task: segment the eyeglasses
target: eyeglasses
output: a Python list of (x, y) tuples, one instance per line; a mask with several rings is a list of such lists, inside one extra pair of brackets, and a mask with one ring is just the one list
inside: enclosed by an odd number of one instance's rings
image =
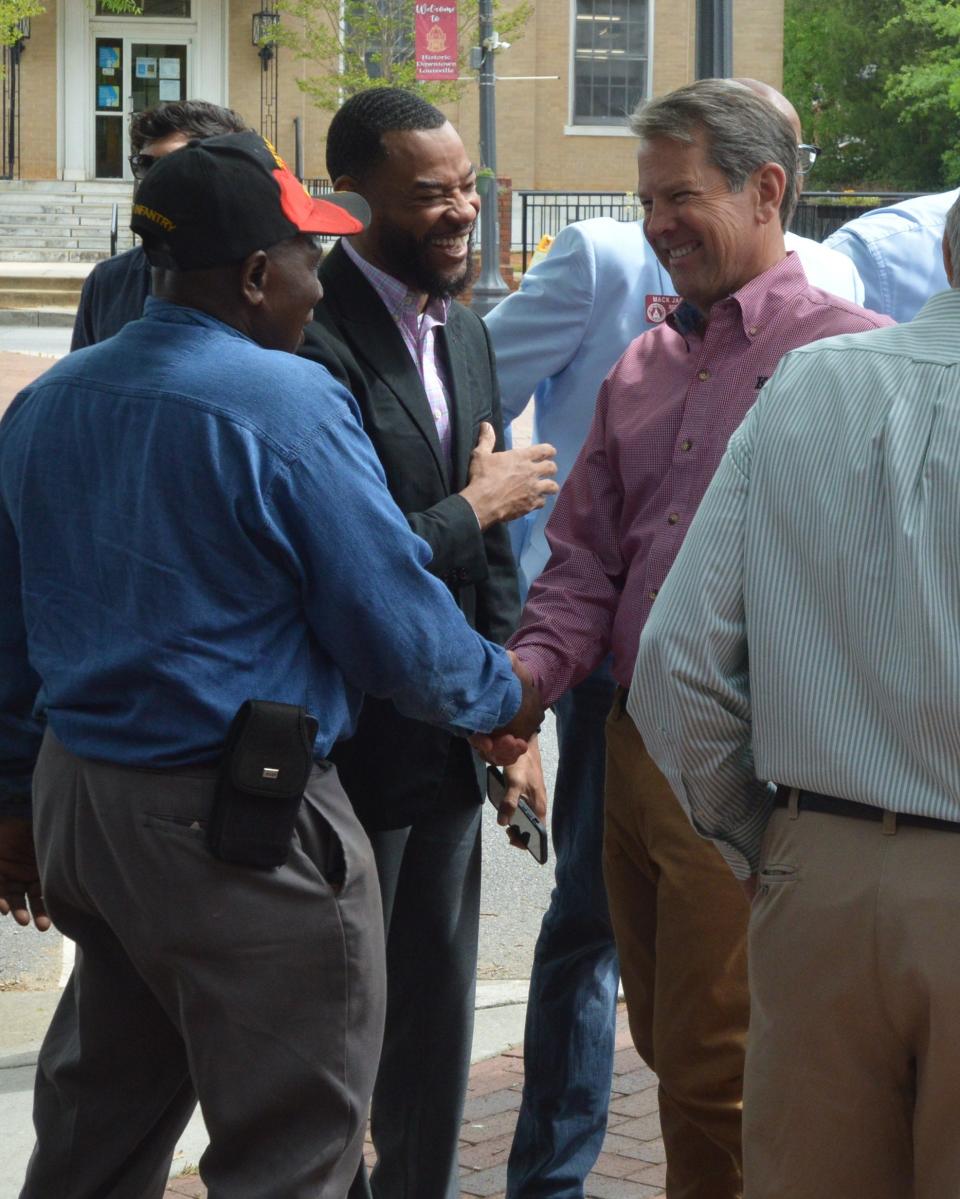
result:
[(141, 154), (133, 154), (128, 157), (128, 160), (132, 174), (136, 180), (142, 180), (150, 168), (157, 160), (156, 156)]
[(805, 175), (811, 171), (815, 164), (821, 152), (821, 148), (814, 144), (798, 144), (798, 164), (797, 168), (800, 175)]

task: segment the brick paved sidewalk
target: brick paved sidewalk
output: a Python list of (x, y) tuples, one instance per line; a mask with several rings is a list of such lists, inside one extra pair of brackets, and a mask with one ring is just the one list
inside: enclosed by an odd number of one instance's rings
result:
[(9, 351), (0, 351), (0, 416), (19, 391), (39, 375), (51, 367), (57, 360), (53, 357)]
[[(621, 1006), (618, 1016), (617, 1047), (608, 1132), (602, 1152), (584, 1190), (589, 1199), (662, 1199), (665, 1174), (663, 1142), (660, 1138), (656, 1078), (642, 1063), (632, 1046), (627, 1028), (625, 1009)], [(472, 1069), (460, 1145), (462, 1198), (504, 1199), (506, 1164), (516, 1121), (523, 1079), (522, 1049), (518, 1046), (497, 1057), (478, 1063)], [(207, 1191), (198, 1178), (186, 1176), (172, 1180), (163, 1199), (205, 1199)]]

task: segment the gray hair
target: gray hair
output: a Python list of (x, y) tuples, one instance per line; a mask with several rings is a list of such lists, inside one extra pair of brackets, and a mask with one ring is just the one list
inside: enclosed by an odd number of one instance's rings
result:
[(953, 288), (960, 288), (960, 195), (953, 204), (947, 214), (945, 224), (945, 237), (950, 251), (952, 266), (952, 276), (950, 283)]
[(699, 132), (704, 131), (708, 161), (724, 174), (731, 191), (741, 192), (754, 171), (764, 163), (773, 162), (781, 166), (786, 176), (786, 184), (780, 210), (781, 226), (786, 231), (792, 217), (797, 199), (798, 148), (795, 134), (786, 118), (772, 104), (741, 84), (731, 80), (705, 79), (677, 89), (663, 96), (640, 104), (630, 118), (630, 129), (642, 140), (665, 138), (691, 145)]

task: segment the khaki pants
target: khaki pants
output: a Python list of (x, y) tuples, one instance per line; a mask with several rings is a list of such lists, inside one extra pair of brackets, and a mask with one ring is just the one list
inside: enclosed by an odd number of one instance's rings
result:
[(745, 1086), (744, 1144), (746, 1196), (755, 1199), (957, 1199), (960, 1186), (960, 834), (822, 813), (775, 810), (765, 835), (758, 895), (753, 904), (749, 932), (752, 1009)]
[(659, 1077), (660, 1116), (667, 1157), (667, 1194), (670, 1199), (736, 1199), (741, 1193), (740, 1151), (742, 1070), (748, 1015), (746, 968), (746, 932), (749, 908), (742, 890), (712, 844), (699, 837), (648, 754), (619, 694), (607, 723), (607, 770), (604, 846), (604, 869), (632, 1035), (638, 1052)]

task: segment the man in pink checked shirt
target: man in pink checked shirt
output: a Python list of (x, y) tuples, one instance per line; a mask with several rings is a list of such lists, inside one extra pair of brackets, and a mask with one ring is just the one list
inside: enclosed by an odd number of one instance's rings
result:
[(660, 1115), (667, 1156), (668, 1199), (736, 1199), (741, 1193), (740, 1117), (743, 1056), (748, 1016), (746, 965), (747, 901), (713, 845), (698, 836), (647, 753), (624, 707), (641, 629), (734, 429), (785, 352), (822, 337), (874, 328), (889, 321), (810, 285), (795, 253), (786, 253), (783, 236), (796, 200), (797, 141), (786, 119), (765, 101), (734, 81), (705, 79), (638, 108), (631, 122), (639, 141), (638, 180), (646, 236), (683, 300), (665, 323), (632, 342), (601, 387), (590, 432), (546, 528), (552, 559), (530, 591), (518, 632), (509, 644), (551, 704), (611, 654), (618, 691), (607, 725), (604, 870), (634, 1042), (660, 1080)]

